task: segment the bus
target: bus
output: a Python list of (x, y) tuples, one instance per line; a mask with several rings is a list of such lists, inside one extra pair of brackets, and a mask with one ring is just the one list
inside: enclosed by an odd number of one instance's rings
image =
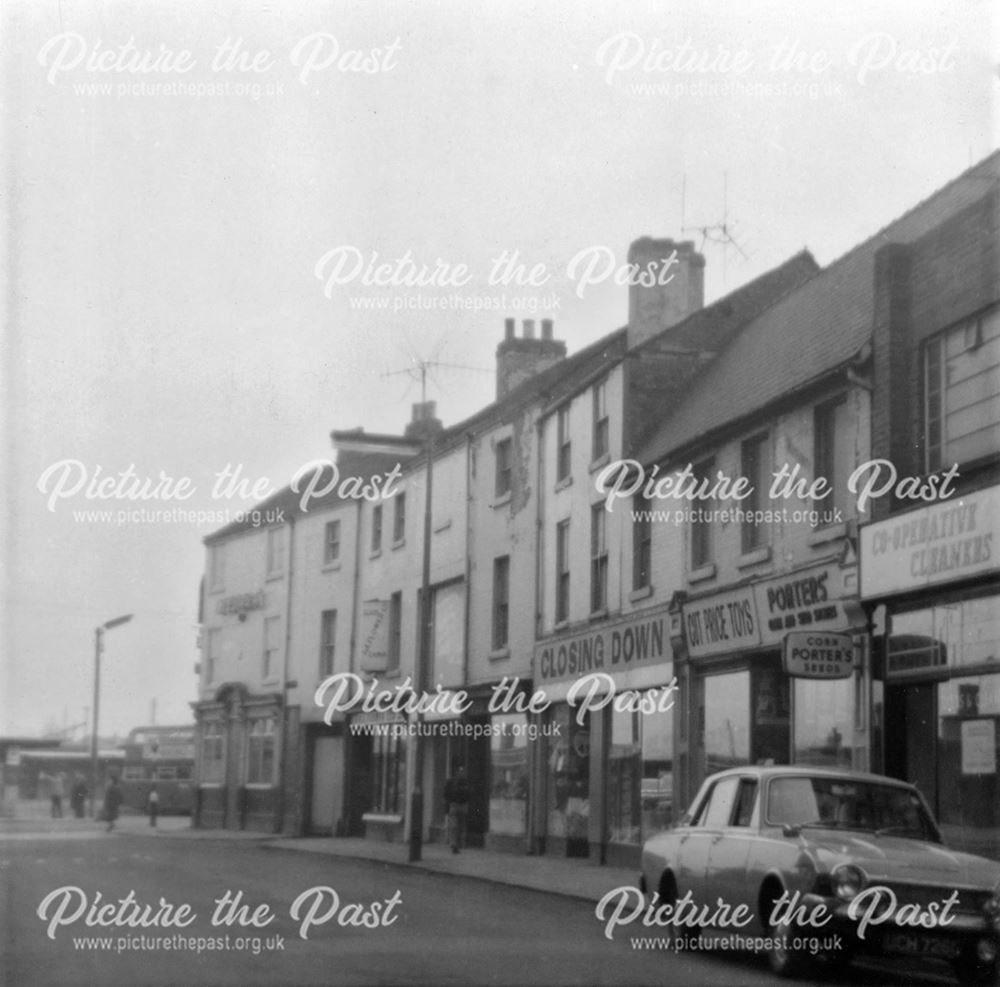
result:
[(149, 793), (155, 783), (159, 799), (159, 813), (190, 814), (193, 808), (193, 787), (195, 732), (194, 725), (186, 726), (148, 726), (133, 728), (125, 742), (121, 782), (124, 806), (139, 812), (147, 811)]

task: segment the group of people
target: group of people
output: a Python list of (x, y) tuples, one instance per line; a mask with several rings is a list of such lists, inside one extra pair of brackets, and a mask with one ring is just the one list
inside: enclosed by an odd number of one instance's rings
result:
[[(66, 794), (67, 785), (65, 773), (50, 775), (43, 772), (39, 777), (39, 786), (43, 799), (47, 793), (50, 800), (50, 813), (52, 818), (63, 818), (63, 800)], [(101, 818), (107, 825), (107, 832), (112, 831), (119, 814), (123, 799), (122, 789), (117, 776), (112, 776), (106, 785), (102, 805)], [(70, 805), (76, 818), (81, 819), (85, 817), (85, 806), (88, 795), (88, 787), (83, 776), (77, 772), (70, 788)], [(147, 810), (151, 826), (156, 827), (159, 811), (159, 796), (156, 785), (153, 784), (147, 797)]]

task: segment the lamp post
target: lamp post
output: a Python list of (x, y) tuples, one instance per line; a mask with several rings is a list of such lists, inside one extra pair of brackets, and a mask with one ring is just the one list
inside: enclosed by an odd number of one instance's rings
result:
[(98, 741), (99, 719), (100, 669), (101, 654), (103, 646), (103, 635), (105, 631), (122, 625), (130, 621), (133, 615), (128, 614), (108, 621), (95, 629), (95, 654), (93, 711), (91, 741), (91, 774), (90, 797), (90, 813), (93, 818), (95, 807), (95, 796), (98, 774)]

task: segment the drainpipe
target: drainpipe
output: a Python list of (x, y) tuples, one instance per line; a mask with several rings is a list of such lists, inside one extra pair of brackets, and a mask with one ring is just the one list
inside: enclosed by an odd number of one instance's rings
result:
[[(281, 783), (279, 787), (278, 832), (284, 830), (289, 769), (288, 747), (286, 740), (288, 720), (289, 661), (292, 642), (292, 617), (293, 585), (295, 573), (294, 560), (295, 528), (295, 515), (289, 517), (289, 544), (288, 548), (285, 643), (282, 667), (280, 709), (281, 730), (278, 739), (281, 755), (277, 762), (282, 766)], [(292, 681), (291, 685), (298, 684)]]

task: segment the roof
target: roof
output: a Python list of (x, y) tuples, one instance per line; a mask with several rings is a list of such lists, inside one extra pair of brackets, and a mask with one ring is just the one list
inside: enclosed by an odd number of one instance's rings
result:
[(794, 764), (790, 765), (750, 765), (728, 768), (708, 776), (707, 781), (726, 776), (751, 776), (760, 779), (779, 777), (800, 777), (804, 775), (846, 779), (863, 782), (886, 784), (902, 787), (913, 788), (913, 784), (907, 781), (882, 775), (845, 768), (839, 768), (824, 766), (814, 766), (806, 764)]
[(1000, 178), (1000, 151), (973, 167), (827, 267), (748, 324), (692, 384), (685, 397), (638, 454), (643, 463), (662, 460), (715, 431), (763, 409), (793, 391), (818, 380), (855, 358), (870, 340), (874, 315), (874, 265), (876, 252), (888, 243), (912, 243), (963, 209), (983, 199)]

